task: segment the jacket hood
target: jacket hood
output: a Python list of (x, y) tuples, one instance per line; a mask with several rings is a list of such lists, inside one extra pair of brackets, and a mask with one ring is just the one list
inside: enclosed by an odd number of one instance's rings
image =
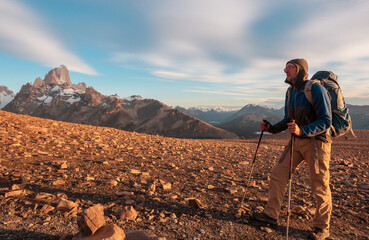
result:
[(299, 59), (293, 59), (287, 62), (287, 63), (291, 63), (295, 65), (297, 68), (297, 73), (295, 77), (289, 81), (286, 78), (285, 82), (291, 85), (297, 89), (301, 87), (308, 79), (308, 64), (306, 60), (301, 58)]

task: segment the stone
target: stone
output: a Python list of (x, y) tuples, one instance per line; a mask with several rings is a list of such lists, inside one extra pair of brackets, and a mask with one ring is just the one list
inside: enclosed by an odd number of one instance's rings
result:
[(60, 179), (58, 180), (56, 180), (52, 182), (52, 185), (56, 185), (54, 186), (60, 185), (64, 185), (65, 183), (65, 181)]
[(125, 205), (134, 205), (136, 202), (134, 200), (130, 199), (129, 199), (125, 201)]
[(61, 169), (67, 169), (68, 167), (67, 163), (63, 162), (59, 167)]
[(47, 213), (54, 210), (56, 208), (47, 204), (46, 204), (39, 210), (42, 212), (46, 214)]
[(261, 227), (260, 229), (265, 232), (270, 233), (274, 232), (273, 231), (273, 230), (267, 227)]
[(121, 219), (133, 221), (135, 220), (138, 214), (136, 210), (131, 206), (126, 206), (120, 213), (120, 215), (119, 213)]
[(149, 231), (139, 230), (135, 230), (137, 231), (131, 231), (126, 233), (126, 237), (125, 240), (159, 240), (159, 238), (153, 233)]
[(232, 194), (232, 195), (236, 193), (237, 193), (238, 189), (237, 187), (229, 187), (225, 189)]
[(153, 192), (155, 192), (156, 188), (156, 186), (154, 183), (150, 185), (148, 191)]
[(258, 196), (258, 200), (262, 202), (266, 202), (264, 203), (268, 202), (268, 196)]
[(73, 202), (74, 201), (67, 200), (65, 199), (61, 199), (57, 206), (57, 210), (68, 211), (70, 211), (75, 208), (78, 208), (78, 204)]
[(136, 197), (136, 201), (139, 203), (145, 202), (146, 200), (146, 199), (143, 195), (139, 195)]
[(123, 230), (118, 226), (114, 224), (106, 224), (108, 225), (104, 225), (97, 230), (92, 236), (86, 236), (81, 232), (78, 233), (74, 236), (73, 236), (72, 240), (124, 240), (126, 236)]
[(105, 181), (106, 184), (112, 186), (117, 186), (118, 182), (116, 180), (112, 179), (107, 179), (109, 180)]
[(139, 170), (134, 169), (130, 169), (129, 172), (134, 175), (140, 175), (141, 173), (141, 171)]
[(37, 193), (34, 199), (34, 200), (39, 201), (51, 200), (56, 198), (56, 196), (52, 194), (43, 192), (39, 192), (41, 193)]
[(120, 192), (114, 193), (118, 196), (133, 196), (134, 194), (134, 192), (122, 191), (123, 192)]
[(83, 234), (85, 236), (90, 236), (94, 234), (97, 230), (105, 224), (104, 212), (104, 208), (100, 203), (89, 208), (84, 210), (81, 214), (80, 217), (77, 222), (78, 226), (80, 230)]
[(19, 190), (23, 189), (23, 185), (17, 184), (13, 184), (11, 187), (11, 191)]
[(25, 190), (21, 189), (23, 190), (18, 190), (12, 191), (5, 193), (4, 197), (5, 195), (5, 199), (6, 198), (18, 196), (26, 195), (26, 190)]
[(164, 191), (171, 191), (172, 187), (171, 183), (167, 182), (163, 183), (162, 182), (162, 187)]
[(238, 163), (241, 165), (248, 165), (249, 163), (249, 161), (242, 161)]
[(189, 199), (188, 200), (188, 205), (192, 207), (192, 208), (199, 209), (203, 207), (200, 201), (200, 200), (193, 198)]

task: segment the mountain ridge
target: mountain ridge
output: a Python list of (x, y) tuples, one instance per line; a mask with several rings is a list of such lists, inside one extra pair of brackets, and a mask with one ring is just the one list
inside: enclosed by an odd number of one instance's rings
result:
[(69, 122), (89, 124), (99, 126), (113, 127), (124, 130), (135, 131), (144, 133), (157, 134), (170, 137), (191, 138), (222, 138), (237, 139), (238, 135), (211, 125), (191, 116), (174, 109), (154, 99), (147, 99), (137, 96), (133, 96), (130, 98), (121, 98), (117, 96), (106, 96), (97, 91), (92, 87), (86, 87), (85, 83), (73, 84), (70, 80), (69, 74), (67, 68), (63, 65), (53, 69), (45, 75), (45, 79), (38, 78), (32, 83), (25, 84), (11, 102), (6, 105), (3, 110), (11, 112)]

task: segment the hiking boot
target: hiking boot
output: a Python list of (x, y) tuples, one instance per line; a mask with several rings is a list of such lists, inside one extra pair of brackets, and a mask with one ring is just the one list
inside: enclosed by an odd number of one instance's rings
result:
[(330, 234), (329, 235), (329, 230), (324, 230), (320, 228), (315, 227), (313, 230), (312, 235), (312, 239), (319, 240), (324, 240), (328, 238), (329, 238)]
[(272, 218), (270, 217), (266, 214), (264, 212), (260, 213), (254, 212), (253, 215), (254, 218), (262, 222), (270, 223), (271, 224), (276, 225), (278, 224), (277, 219)]

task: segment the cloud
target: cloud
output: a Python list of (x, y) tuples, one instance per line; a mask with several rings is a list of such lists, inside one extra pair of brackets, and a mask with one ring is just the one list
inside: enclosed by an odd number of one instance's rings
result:
[[(298, 57), (306, 58), (310, 66), (310, 77), (317, 70), (331, 70), (339, 75), (344, 94), (351, 98), (357, 94), (362, 95), (367, 88), (356, 82), (369, 77), (369, 29), (366, 25), (369, 20), (369, 3), (365, 1), (338, 1), (328, 0), (324, 2), (317, 1), (299, 2), (288, 0), (282, 2), (233, 0), (229, 1), (209, 0), (198, 1), (196, 0), (180, 1), (159, 0), (154, 3), (136, 8), (140, 16), (145, 16), (145, 29), (149, 29), (152, 40), (143, 51), (115, 53), (114, 60), (123, 64), (138, 63), (155, 76), (188, 81), (208, 83), (225, 83), (247, 94), (253, 94), (255, 101), (262, 101), (263, 97), (257, 99), (257, 94), (267, 96), (273, 100), (279, 96), (284, 97), (287, 86), (284, 82), (283, 68), (287, 60)], [(220, 85), (208, 85), (214, 88), (209, 92), (220, 93), (216, 88)], [(289, 11), (280, 11), (287, 7)]]
[[(198, 80), (220, 82), (216, 79), (222, 78), (225, 72), (237, 67), (237, 71), (242, 70), (243, 66), (248, 59), (247, 54), (252, 48), (248, 42), (250, 25), (257, 19), (260, 14), (262, 7), (259, 1), (247, 1), (239, 0), (221, 1), (205, 0), (201, 1), (189, 0), (187, 1), (160, 1), (145, 8), (138, 9), (147, 19), (148, 28), (152, 34), (152, 45), (143, 52), (135, 52), (133, 58), (128, 56), (127, 53), (118, 53), (121, 57), (120, 60), (126, 64), (131, 60), (137, 61), (137, 59), (147, 64), (160, 71), (178, 72), (182, 72), (192, 76)], [(114, 61), (118, 60), (114, 52)], [(233, 60), (232, 64), (228, 61)]]
[(203, 90), (183, 90), (184, 92), (201, 93), (213, 94), (222, 95), (240, 96), (246, 96), (249, 94), (241, 93), (231, 92), (219, 91)]
[(187, 79), (191, 77), (187, 74), (181, 73), (170, 72), (160, 71), (156, 71), (152, 73), (153, 75), (166, 78), (177, 79)]
[(67, 66), (69, 70), (86, 74), (95, 75), (98, 73), (97, 72), (73, 53), (66, 49), (60, 41), (54, 37), (52, 32), (45, 26), (41, 18), (38, 17), (36, 13), (25, 5), (15, 0), (2, 0), (0, 3), (0, 50), (10, 55), (31, 61), (40, 63), (49, 67), (54, 67), (63, 64)]

